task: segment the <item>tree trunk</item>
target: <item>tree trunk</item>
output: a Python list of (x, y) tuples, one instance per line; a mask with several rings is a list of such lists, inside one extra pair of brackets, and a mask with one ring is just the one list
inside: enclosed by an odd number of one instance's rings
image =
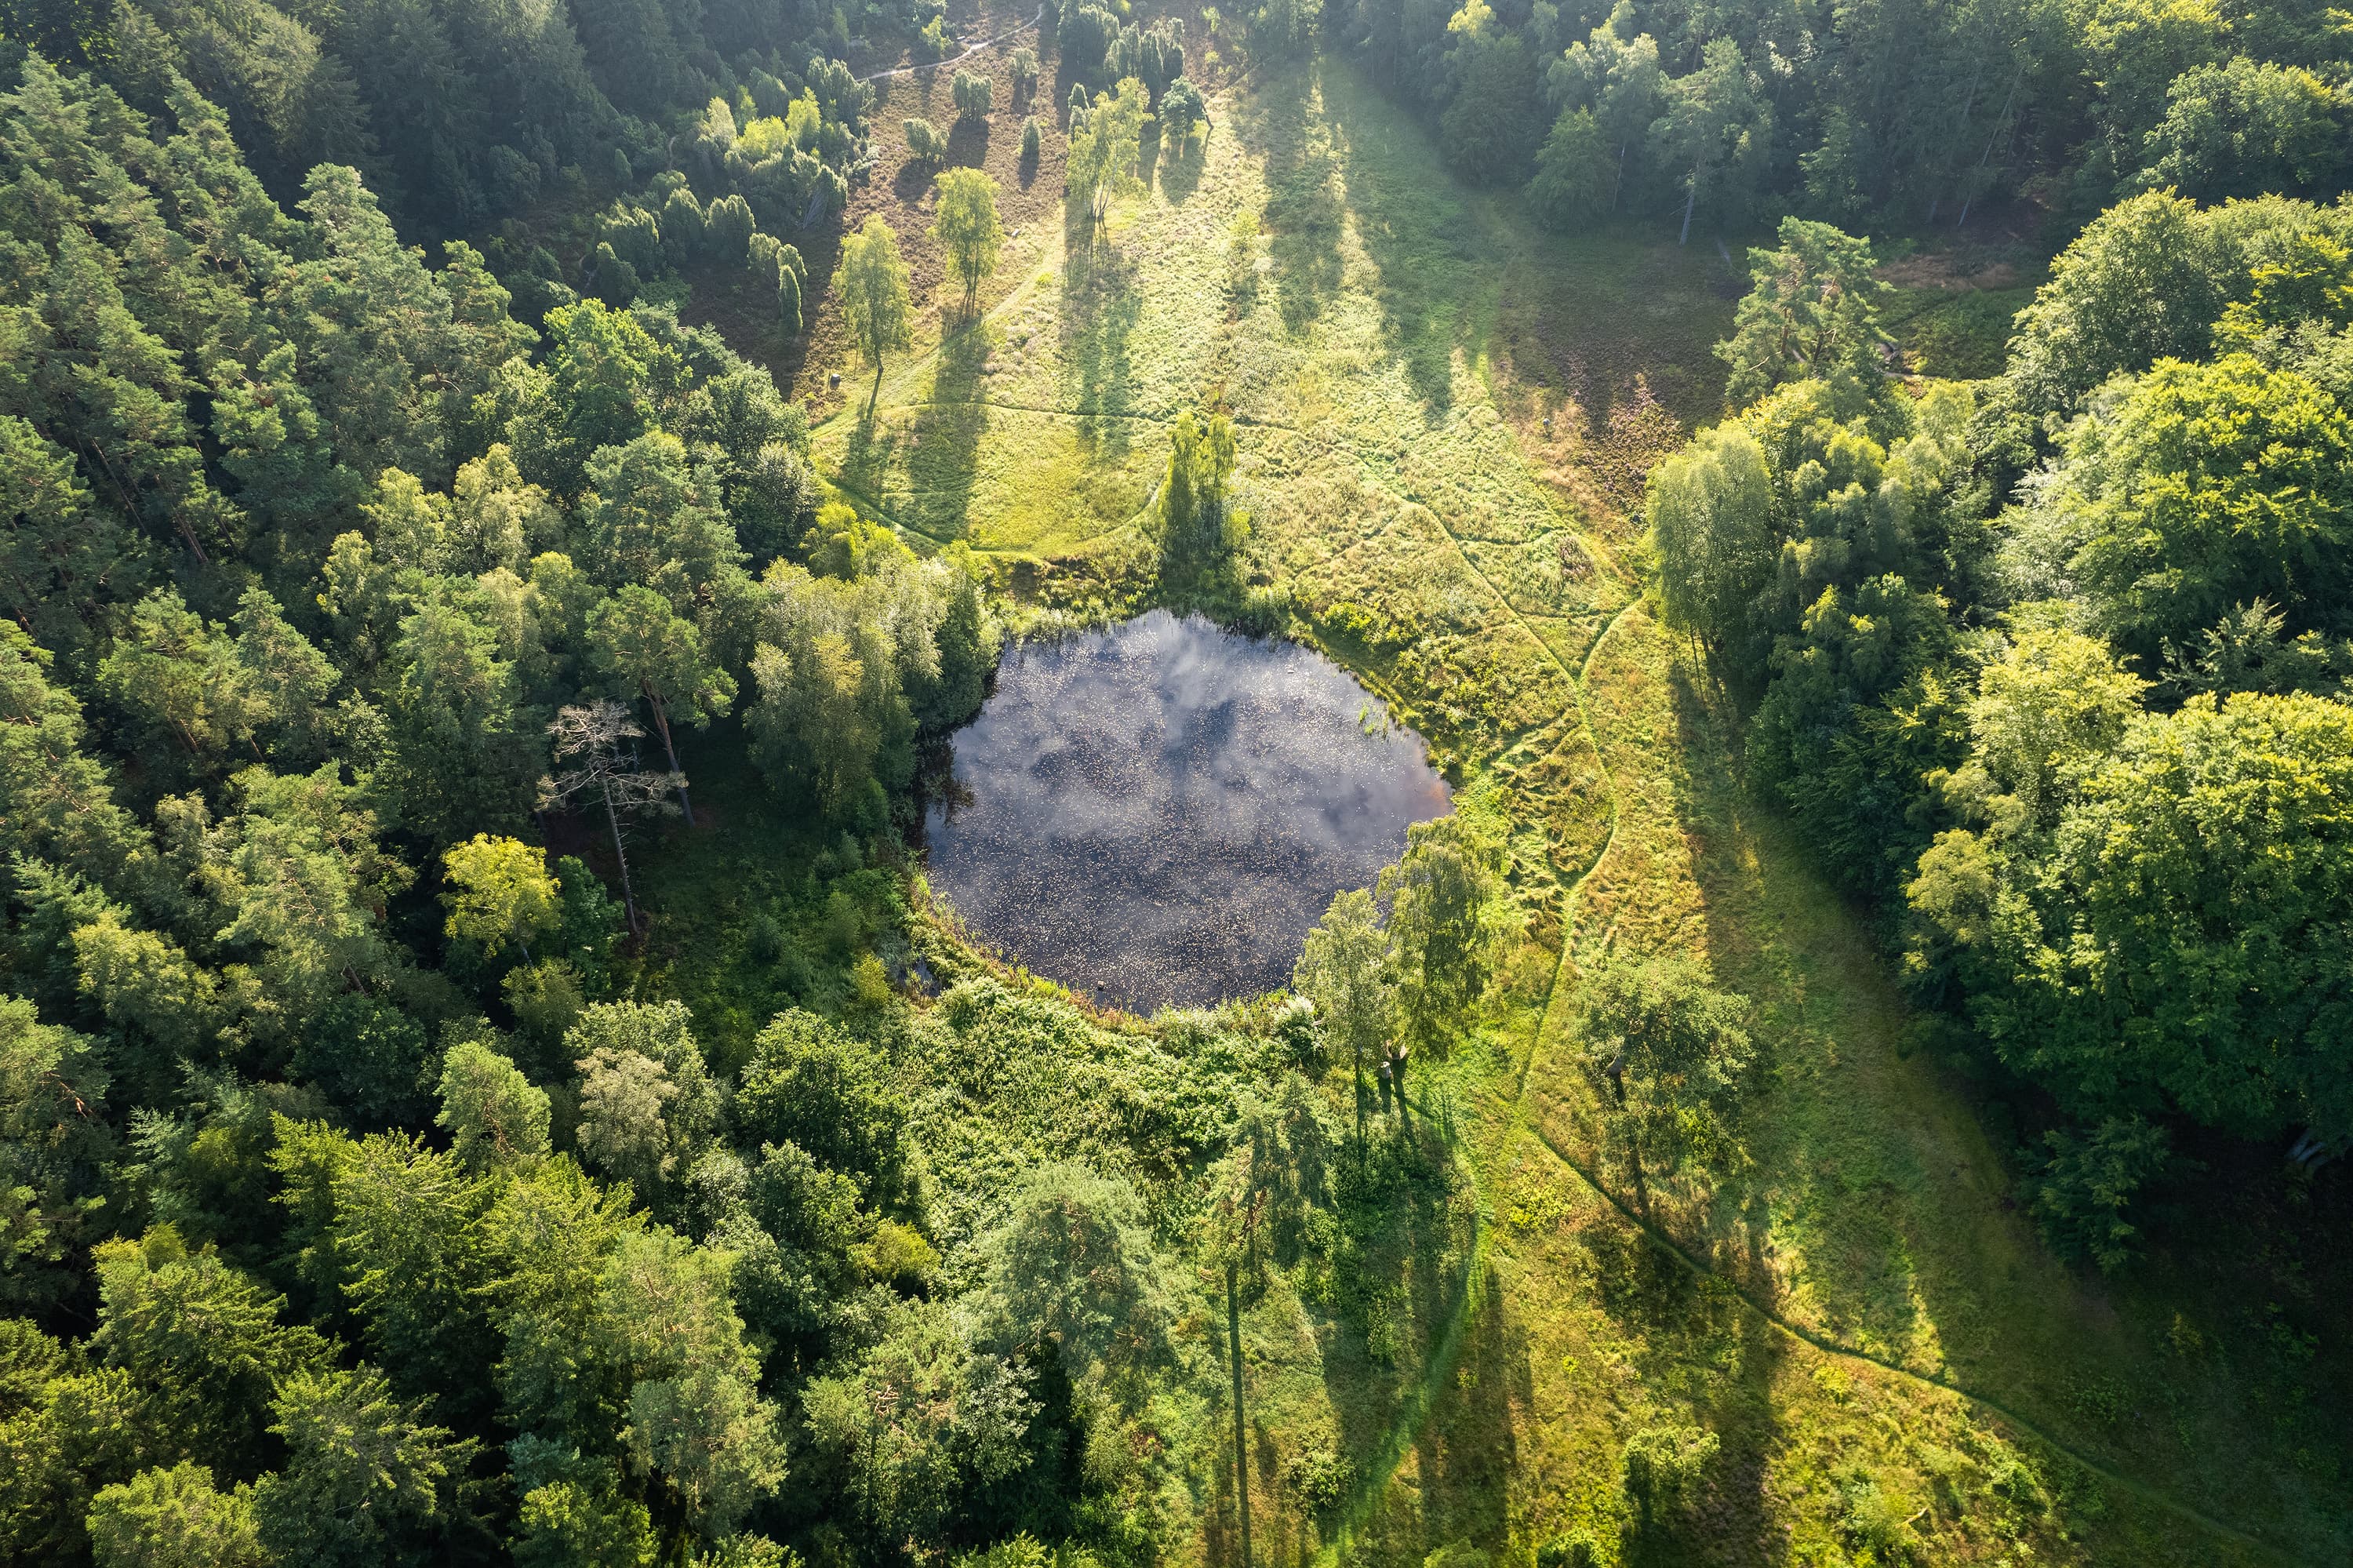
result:
[(1696, 170), (1687, 191), (1687, 200), (1678, 243), (1679, 247), (1687, 243), (1689, 230), (1695, 204), (1697, 175)]
[(1249, 1492), (1250, 1487), (1244, 1409), (1244, 1377), (1241, 1340), (1239, 1321), (1238, 1262), (1229, 1259), (1226, 1271), (1229, 1336), (1229, 1356), (1233, 1386), (1235, 1467), (1242, 1568), (1250, 1568), (1252, 1561)]
[(655, 717), (659, 732), (663, 741), (672, 774), (675, 779), (686, 825), (691, 831), (695, 825), (685, 776), (677, 758), (670, 728), (667, 719), (666, 705), (658, 695), (648, 690), (646, 694)]
[(624, 891), (625, 907), (632, 938), (638, 934), (638, 923), (621, 830), (608, 785), (602, 789)]
[(1364, 1160), (1366, 1146), (1365, 1120), (1366, 1093), (1363, 1065), (1362, 1047), (1360, 1044), (1353, 1047), (1355, 1101), (1357, 1147), (1360, 1167)]
[(870, 393), (869, 412), (870, 417), (873, 414), (879, 399), (879, 392), (884, 366), (879, 355), (876, 361), (875, 376), (872, 387)]

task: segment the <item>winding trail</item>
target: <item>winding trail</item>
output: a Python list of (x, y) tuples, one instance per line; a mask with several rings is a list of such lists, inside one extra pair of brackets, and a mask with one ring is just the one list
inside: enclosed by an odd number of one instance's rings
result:
[(860, 83), (869, 83), (956, 65), (1008, 39), (1040, 25), (1045, 13), (1042, 5), (1038, 14), (1029, 20), (982, 42), (971, 46), (956, 56), (937, 61), (918, 63), (871, 73), (854, 79)]

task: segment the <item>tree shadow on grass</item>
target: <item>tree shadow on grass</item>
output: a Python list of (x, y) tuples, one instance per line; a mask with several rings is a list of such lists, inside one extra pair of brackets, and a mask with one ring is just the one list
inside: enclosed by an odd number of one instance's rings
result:
[(942, 541), (962, 537), (968, 531), (970, 504), (976, 479), (977, 447), (988, 426), (988, 409), (983, 396), (982, 374), (991, 350), (991, 328), (976, 313), (967, 324), (946, 336), (934, 358), (934, 378), (927, 399), (917, 408), (904, 463), (913, 497), (911, 508), (924, 533)]
[[(1419, 1116), (1404, 1129), (1377, 1113), (1369, 1122), (1368, 1177), (1356, 1177), (1354, 1146), (1335, 1151), (1340, 1241), (1330, 1259), (1336, 1303), (1323, 1360), (1323, 1376), (1341, 1448), (1356, 1467), (1356, 1485), (1372, 1510), (1356, 1546), (1363, 1560), (1416, 1563), (1444, 1540), (1426, 1520), (1427, 1499), (1393, 1482), (1385, 1465), (1404, 1457), (1387, 1448), (1398, 1424), (1419, 1412), (1420, 1421), (1404, 1434), (1409, 1442), (1426, 1442), (1460, 1368), (1490, 1396), (1514, 1397), (1525, 1381), (1513, 1367), (1514, 1354), (1497, 1300), (1486, 1300), (1451, 1370), (1437, 1366), (1449, 1328), (1468, 1309), (1463, 1289), (1493, 1287), (1465, 1277), (1474, 1242), (1473, 1216), (1443, 1139)], [(1486, 1539), (1502, 1528), (1479, 1511), (1490, 1495), (1486, 1481), (1509, 1470), (1466, 1449), (1444, 1462), (1450, 1481), (1448, 1529)], [(1482, 1427), (1481, 1441), (1492, 1439), (1506, 1425)], [(1421, 1455), (1426, 1492), (1431, 1458), (1426, 1447)]]
[[(1375, 291), (1388, 347), (1432, 424), (1451, 409), (1454, 351), (1471, 347), (1465, 306), (1474, 306), (1480, 280), (1468, 274), (1475, 222), (1418, 129), (1392, 123), (1396, 112), (1341, 68), (1329, 71), (1324, 98), (1354, 227), (1377, 277)], [(1402, 149), (1396, 143), (1403, 135), (1423, 138)]]
[(1423, 1502), (1425, 1539), (1430, 1548), (1466, 1541), (1493, 1554), (1504, 1546), (1509, 1527), (1509, 1482), (1519, 1463), (1518, 1425), (1535, 1403), (1526, 1330), (1490, 1269), (1475, 1307), (1467, 1341), (1432, 1409), (1419, 1446), (1419, 1474)]
[(1702, 1428), (1718, 1438), (1715, 1455), (1682, 1495), (1632, 1514), (1623, 1562), (1655, 1568), (1702, 1561), (1785, 1562), (1789, 1555), (1765, 1490), (1766, 1463), (1782, 1437), (1771, 1393), (1788, 1343), (1726, 1284), (1697, 1276), (1619, 1216), (1607, 1215), (1580, 1234), (1595, 1295), (1620, 1339), (1633, 1347), (1632, 1366), (1661, 1408), (1651, 1418)]
[(1115, 249), (1094, 237), (1083, 210), (1067, 219), (1065, 271), (1060, 299), (1060, 334), (1065, 371), (1067, 406), (1076, 417), (1076, 432), (1082, 446), (1100, 461), (1114, 461), (1126, 454), (1131, 438), (1133, 376), (1129, 343), (1142, 306), (1131, 263)]
[(1158, 164), (1159, 189), (1173, 206), (1182, 206), (1198, 187), (1206, 164), (1206, 146), (1208, 132), (1205, 129), (1198, 138), (1190, 135), (1172, 148), (1164, 143)]
[(901, 202), (911, 207), (921, 204), (936, 176), (937, 170), (930, 164), (910, 157), (893, 175), (892, 182), (892, 193)]
[[(1680, 821), (1701, 889), (1707, 948), (1721, 986), (1750, 997), (1764, 1085), (1751, 1096), (1742, 1136), (1757, 1171), (1747, 1202), (1718, 1203), (1695, 1245), (1715, 1250), (1753, 1292), (1778, 1298), (1780, 1282), (1766, 1254), (1773, 1216), (1763, 1194), (1776, 1185), (1810, 1211), (1806, 1228), (1825, 1244), (1808, 1250), (1805, 1274), (1827, 1330), (1879, 1354), (1901, 1355), (1922, 1327), (1915, 1247), (1905, 1227), (1923, 1173), (1902, 1133), (1871, 1117), (1828, 1117), (1804, 1103), (1811, 1086), (1834, 1075), (1842, 1097), (1868, 1091), (1860, 1077), (1871, 1045), (1846, 1033), (1874, 1022), (1839, 1004), (1850, 984), (1873, 985), (1877, 973), (1841, 974), (1854, 960), (1873, 971), (1869, 951), (1819, 952), (1768, 906), (1765, 864), (1787, 829), (1746, 794), (1732, 765), (1731, 733), (1737, 722), (1730, 693), (1678, 652), (1669, 678), (1678, 744), (1691, 768)], [(1821, 887), (1810, 895), (1829, 901), (1837, 895)]]
[(839, 477), (845, 487), (878, 502), (889, 482), (902, 449), (901, 436), (885, 422), (883, 412), (869, 404), (862, 387), (850, 399), (855, 418), (844, 442)]
[(1268, 238), (1278, 313), (1290, 332), (1303, 332), (1321, 317), (1342, 283), (1342, 204), (1336, 185), (1337, 164), (1316, 134), (1321, 126), (1309, 77), (1299, 92), (1275, 91), (1251, 95), (1239, 111), (1243, 137), (1261, 156), (1269, 193), (1261, 222)]

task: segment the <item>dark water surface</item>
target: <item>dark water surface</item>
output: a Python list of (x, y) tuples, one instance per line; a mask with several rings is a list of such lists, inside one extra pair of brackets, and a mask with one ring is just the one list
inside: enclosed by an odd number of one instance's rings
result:
[(928, 814), (929, 879), (979, 935), (1035, 971), (1140, 1012), (1261, 993), (1286, 983), (1305, 934), (1338, 890), (1366, 886), (1405, 848), (1408, 824), (1446, 812), (1450, 793), (1411, 731), (1383, 728), (1387, 710), (1340, 668), (1296, 643), (1243, 638), (1201, 619), (1156, 610), (1117, 628), (1008, 653), (993, 694), (974, 722), (953, 737), (955, 788)]

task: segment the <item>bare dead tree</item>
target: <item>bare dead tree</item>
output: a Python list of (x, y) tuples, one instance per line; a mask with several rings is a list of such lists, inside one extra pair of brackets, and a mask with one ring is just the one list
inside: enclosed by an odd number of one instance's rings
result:
[(626, 851), (627, 824), (646, 814), (677, 814), (679, 808), (670, 792), (683, 788), (681, 775), (641, 768), (636, 745), (645, 733), (624, 704), (606, 698), (588, 705), (564, 707), (547, 727), (559, 769), (542, 779), (538, 795), (541, 810), (564, 806), (586, 795), (600, 800), (606, 812), (619, 869), (627, 914), (633, 936), (640, 930)]

